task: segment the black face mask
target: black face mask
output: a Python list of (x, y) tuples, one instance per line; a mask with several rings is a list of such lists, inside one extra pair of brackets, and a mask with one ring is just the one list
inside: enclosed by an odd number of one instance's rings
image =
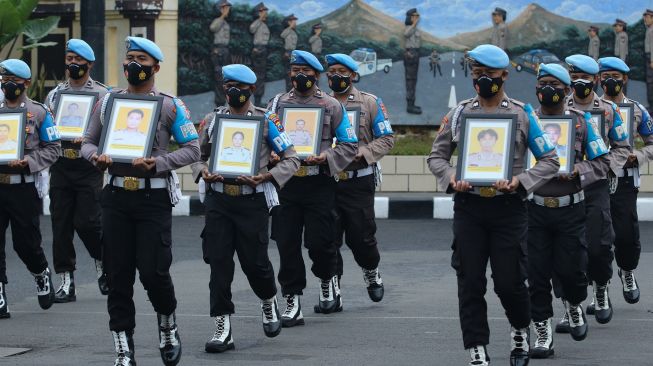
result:
[(23, 93), (25, 89), (25, 83), (19, 84), (12, 81), (8, 81), (1, 84), (1, 88), (4, 90), (5, 98), (12, 101), (18, 99)]
[(88, 72), (89, 65), (87, 64), (80, 65), (78, 64), (73, 63), (68, 65), (67, 66), (70, 78), (77, 80), (83, 78)]
[(608, 96), (614, 97), (620, 94), (620, 93), (623, 89), (623, 84), (624, 84), (623, 80), (618, 80), (613, 78), (609, 78), (601, 81), (601, 85)]
[(150, 79), (153, 73), (152, 72), (153, 66), (146, 66), (142, 65), (135, 61), (132, 61), (126, 65), (123, 65), (124, 70), (127, 72), (127, 78), (128, 82), (132, 85), (139, 85)]
[(329, 77), (329, 85), (332, 90), (336, 93), (340, 94), (346, 92), (350, 88), (351, 84), (351, 76), (345, 76), (338, 74), (334, 74)]
[(546, 106), (551, 106), (560, 103), (564, 100), (565, 94), (564, 89), (556, 88), (549, 85), (544, 85), (546, 86), (536, 88), (536, 94), (541, 105)]
[(591, 93), (594, 87), (594, 82), (590, 81), (585, 81), (577, 80), (572, 82), (572, 86), (574, 90), (574, 93), (578, 98), (583, 99), (589, 96)]
[(231, 107), (235, 108), (239, 108), (245, 105), (249, 99), (251, 95), (250, 89), (240, 89), (236, 87), (231, 87), (226, 90), (226, 92), (228, 103)]
[(309, 76), (303, 73), (299, 73), (295, 76), (291, 77), (292, 82), (295, 89), (300, 92), (306, 92), (310, 90), (315, 84), (316, 80), (316, 76)]
[(503, 85), (503, 81), (502, 77), (492, 78), (486, 75), (482, 75), (477, 79), (473, 79), (473, 84), (475, 89), (480, 97), (484, 98), (488, 98), (492, 97), (497, 94)]

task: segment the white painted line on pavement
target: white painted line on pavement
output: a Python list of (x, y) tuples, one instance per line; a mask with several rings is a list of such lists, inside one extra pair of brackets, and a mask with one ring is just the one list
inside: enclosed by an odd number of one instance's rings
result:
[(637, 209), (639, 221), (653, 221), (653, 198), (638, 198), (637, 203)]
[(452, 70), (451, 77), (454, 78), (455, 78), (455, 70), (453, 67)]
[(453, 218), (453, 203), (452, 196), (446, 196), (442, 197), (433, 197), (433, 219), (449, 219)]
[(457, 105), (457, 99), (456, 94), (455, 85), (451, 85), (450, 92), (449, 100), (448, 104), (448, 108), (455, 108)]

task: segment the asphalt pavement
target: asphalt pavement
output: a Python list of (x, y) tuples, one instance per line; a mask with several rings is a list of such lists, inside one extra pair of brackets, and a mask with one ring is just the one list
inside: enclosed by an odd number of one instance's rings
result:
[[(344, 254), (346, 271), (343, 280), (344, 312), (333, 315), (314, 315), (311, 308), (317, 301), (318, 282), (310, 273), (303, 301), (306, 326), (283, 330), (276, 339), (265, 338), (261, 326), (259, 305), (238, 265), (233, 286), (233, 295), (237, 313), (232, 319), (236, 350), (221, 354), (203, 353), (204, 343), (213, 333), (213, 321), (208, 315), (208, 291), (209, 267), (202, 261), (199, 234), (203, 225), (203, 217), (174, 217), (173, 242), (174, 261), (171, 269), (179, 303), (177, 315), (184, 350), (181, 365), (370, 365), (467, 365), (468, 356), (463, 349), (458, 318), (455, 273), (450, 267), (451, 220), (378, 220), (378, 237), (382, 255), (381, 269), (386, 289), (385, 299), (380, 303), (372, 303), (367, 297), (361, 273), (347, 249)], [(77, 241), (78, 257), (77, 286), (78, 290), (77, 303), (57, 304), (45, 312), (38, 307), (33, 280), (12, 249), (7, 245), (9, 284), (8, 293), (12, 318), (0, 321), (0, 356), (5, 347), (22, 347), (32, 349), (23, 354), (0, 359), (0, 365), (111, 365), (114, 358), (112, 339), (108, 329), (106, 302), (97, 289), (92, 262), (81, 244)], [(615, 314), (611, 324), (599, 325), (591, 318), (588, 339), (576, 343), (567, 335), (555, 335), (556, 356), (553, 360), (531, 360), (531, 366), (568, 365), (611, 365), (648, 366), (653, 364), (653, 350), (650, 345), (653, 334), (653, 246), (647, 239), (653, 235), (653, 223), (642, 223), (643, 252), (638, 276), (643, 298), (638, 305), (627, 305), (621, 295), (621, 285), (615, 271), (611, 292)], [(141, 285), (135, 285), (137, 323), (135, 338), (138, 366), (161, 365), (157, 347), (156, 318)], [(487, 294), (491, 332), (489, 351), (493, 365), (508, 365), (509, 325), (493, 291)], [(48, 258), (52, 258), (50, 249), (51, 235), (49, 218), (42, 221), (43, 236)], [(280, 260), (273, 241), (269, 251), (275, 270)], [(560, 315), (563, 306), (556, 303), (555, 310)], [(308, 269), (310, 262), (305, 254)]]
[[(391, 117), (393, 125), (439, 125), (442, 119), (453, 105), (475, 95), (470, 74), (465, 75), (460, 63), (461, 52), (449, 52), (441, 55), (441, 65), (442, 77), (439, 73), (434, 77), (429, 68), (428, 56), (421, 58), (419, 67), (416, 97), (416, 104), (422, 107), (423, 115), (414, 115), (406, 113), (405, 84), (405, 77), (403, 61), (394, 62), (390, 72), (386, 74), (382, 71), (362, 77), (357, 86), (360, 90), (366, 91), (376, 95), (384, 101)], [(509, 67), (509, 77), (505, 84), (507, 96), (521, 101), (537, 105), (537, 100), (535, 94), (536, 77), (533, 73), (525, 71), (517, 72), (513, 67)], [(207, 113), (213, 110), (213, 92), (199, 94), (181, 97), (189, 108), (194, 120), (199, 120)], [(640, 81), (630, 81), (628, 85), (628, 96), (646, 105), (646, 97), (645, 84)], [(284, 80), (266, 82), (266, 90), (263, 100), (268, 101), (285, 88)], [(330, 92), (326, 78), (323, 73), (320, 84), (324, 91)]]

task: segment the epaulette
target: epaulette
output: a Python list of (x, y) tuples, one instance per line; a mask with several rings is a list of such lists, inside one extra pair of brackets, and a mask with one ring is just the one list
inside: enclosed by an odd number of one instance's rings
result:
[(268, 111), (267, 110), (266, 108), (262, 108), (257, 106), (254, 106), (254, 108), (255, 110), (264, 114)]
[(167, 97), (174, 99), (177, 99), (177, 96), (174, 95), (166, 92), (159, 92), (159, 94), (160, 94)]
[(361, 91), (359, 92), (363, 95), (365, 95), (371, 97), (375, 100), (376, 100), (380, 99), (375, 95), (367, 92)]
[(96, 80), (93, 80), (95, 84), (96, 84), (106, 89), (106, 90), (110, 90), (113, 89), (108, 86)]
[(567, 108), (566, 107), (565, 112), (568, 112), (576, 114), (576, 115), (584, 117), (585, 116), (585, 112), (582, 111), (575, 108)]
[(518, 106), (523, 109), (525, 107), (526, 103), (520, 101), (515, 99), (509, 98), (507, 99), (513, 104)]
[(41, 107), (47, 112), (50, 112), (50, 109), (44, 104), (34, 100), (30, 99), (32, 103)]

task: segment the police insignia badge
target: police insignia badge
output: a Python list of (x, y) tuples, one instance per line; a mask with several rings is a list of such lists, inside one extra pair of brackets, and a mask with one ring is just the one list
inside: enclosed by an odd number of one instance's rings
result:
[(491, 89), (493, 93), (494, 93), (498, 92), (499, 88), (500, 87), (496, 84), (492, 84), (492, 85)]
[(341, 81), (340, 87), (343, 88), (344, 88), (348, 85), (343, 81)]
[(558, 94), (555, 94), (552, 99), (554, 103), (555, 103), (559, 102), (560, 98)]
[(244, 103), (246, 102), (247, 98), (243, 95), (242, 94), (239, 98), (239, 102)]
[(442, 120), (438, 131), (440, 135), (444, 130), (449, 121), (446, 115)]
[(508, 108), (509, 105), (507, 100), (503, 100), (501, 103), (501, 107), (504, 108)]
[[(594, 107), (598, 107), (600, 106), (600, 102), (598, 100), (594, 100)], [(586, 96), (588, 94), (587, 92)]]
[(307, 81), (306, 83), (306, 87), (309, 88), (311, 88), (313, 84), (312, 83), (311, 81)]
[(139, 78), (139, 80), (145, 80), (147, 75), (144, 71), (141, 71), (138, 76)]

